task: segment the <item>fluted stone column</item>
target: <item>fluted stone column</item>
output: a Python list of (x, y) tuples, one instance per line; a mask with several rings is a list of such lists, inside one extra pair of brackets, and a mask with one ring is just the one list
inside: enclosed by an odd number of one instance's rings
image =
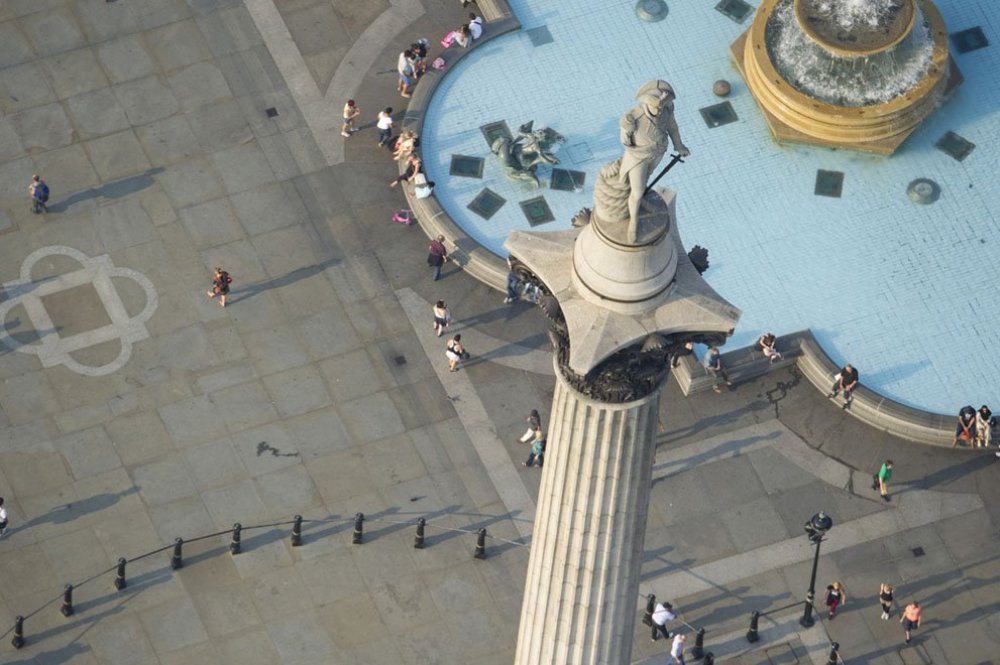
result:
[(557, 379), (551, 415), (544, 471), (540, 488), (515, 662), (520, 665), (544, 663), (609, 665), (629, 663), (637, 602), (637, 594), (648, 509), (660, 390), (638, 401), (618, 404), (600, 403), (579, 393), (563, 379), (557, 367)]

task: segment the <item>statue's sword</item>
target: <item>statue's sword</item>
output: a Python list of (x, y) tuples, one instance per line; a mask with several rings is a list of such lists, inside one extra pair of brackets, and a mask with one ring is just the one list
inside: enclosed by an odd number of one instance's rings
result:
[(646, 188), (643, 193), (643, 197), (651, 191), (652, 189), (667, 172), (678, 162), (683, 163), (684, 161), (679, 154), (673, 154), (670, 161), (656, 177)]

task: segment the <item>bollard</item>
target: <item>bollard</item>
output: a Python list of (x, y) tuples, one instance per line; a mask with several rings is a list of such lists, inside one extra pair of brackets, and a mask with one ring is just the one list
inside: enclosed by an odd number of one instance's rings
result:
[(24, 617), (19, 615), (15, 618), (14, 635), (11, 644), (16, 649), (22, 648), (25, 642), (23, 634), (23, 629)]
[(838, 665), (839, 659), (839, 643), (833, 642), (831, 645), (831, 649), (830, 651), (827, 665)]
[(482, 560), (486, 559), (485, 540), (487, 533), (486, 528), (480, 528), (477, 533), (477, 542), (473, 558)]
[(239, 522), (233, 524), (231, 542), (229, 547), (231, 555), (236, 555), (241, 553), (241, 531), (242, 527)]
[(363, 527), (364, 517), (363, 513), (359, 512), (355, 514), (354, 529), (352, 536), (352, 544), (363, 544)]
[(291, 536), (291, 546), (296, 547), (301, 546), (302, 516), (300, 515), (295, 515), (293, 525)]
[(754, 610), (751, 616), (750, 628), (747, 632), (746, 637), (747, 641), (751, 643), (755, 643), (759, 640), (758, 629), (759, 618), (760, 614), (758, 611)]
[(74, 612), (72, 601), (73, 584), (66, 584), (64, 588), (63, 602), (60, 611), (65, 617), (71, 616)]
[(173, 552), (171, 559), (171, 567), (174, 571), (183, 567), (182, 553), (183, 539), (179, 537), (175, 538)]
[(714, 656), (712, 652), (709, 652), (705, 654), (704, 659), (704, 665), (714, 665)]
[(641, 622), (647, 626), (652, 627), (653, 623), (652, 619), (652, 615), (655, 609), (656, 599), (655, 594), (649, 594), (647, 597), (647, 602), (645, 612)]
[(415, 539), (414, 544), (414, 548), (419, 549), (423, 549), (425, 537), (424, 532), (426, 523), (424, 518), (419, 518), (417, 522)]
[(697, 660), (702, 658), (704, 654), (704, 642), (705, 628), (699, 627), (696, 633), (695, 645), (690, 650), (692, 659)]
[(115, 589), (119, 591), (127, 587), (126, 576), (126, 572), (125, 574), (127, 560), (123, 557), (118, 559), (117, 566), (116, 577), (114, 584)]

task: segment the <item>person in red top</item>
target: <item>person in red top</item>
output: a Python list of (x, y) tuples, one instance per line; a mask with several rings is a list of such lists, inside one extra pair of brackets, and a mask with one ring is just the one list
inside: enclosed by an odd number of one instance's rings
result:
[(440, 271), (443, 264), (449, 260), (447, 249), (444, 244), (445, 238), (443, 235), (439, 235), (430, 241), (428, 248), (428, 253), (427, 264), (432, 267), (433, 280), (438, 280), (440, 276)]
[(900, 623), (904, 626), (905, 634), (905, 644), (911, 644), (911, 631), (919, 628), (921, 620), (921, 607), (917, 601), (912, 601), (905, 609), (901, 618)]
[(232, 279), (228, 272), (216, 266), (213, 277), (213, 288), (207, 292), (207, 296), (212, 299), (219, 295), (219, 302), (221, 307), (225, 307), (228, 294), (230, 290), (230, 286)]

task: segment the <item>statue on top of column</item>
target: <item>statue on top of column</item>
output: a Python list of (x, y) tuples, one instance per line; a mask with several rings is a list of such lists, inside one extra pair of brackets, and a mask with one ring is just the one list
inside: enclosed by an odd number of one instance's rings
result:
[(682, 157), (689, 155), (690, 151), (682, 142), (673, 112), (674, 91), (670, 84), (661, 80), (653, 80), (644, 84), (635, 95), (641, 105), (627, 112), (620, 121), (621, 139), (625, 155), (616, 163), (612, 162), (601, 171), (601, 182), (595, 189), (595, 204), (611, 213), (625, 212), (624, 199), (627, 193), (628, 239), (634, 243), (638, 233), (638, 220), (641, 203), (650, 175), (661, 161), (671, 142), (676, 152)]

